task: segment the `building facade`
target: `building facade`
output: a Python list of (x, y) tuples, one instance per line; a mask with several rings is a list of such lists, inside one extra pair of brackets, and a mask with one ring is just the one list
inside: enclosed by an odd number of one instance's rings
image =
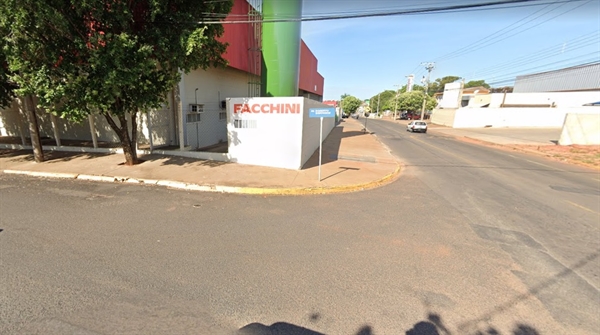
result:
[[(263, 34), (264, 26), (261, 20), (263, 6), (277, 0), (236, 0), (226, 22), (241, 21), (245, 22), (224, 24), (224, 33), (220, 40), (229, 44), (223, 57), (229, 62), (226, 68), (210, 68), (206, 70), (195, 70), (183, 75), (181, 81), (168, 96), (168, 103), (158, 110), (149, 111), (140, 116), (138, 128), (138, 144), (149, 145), (150, 149), (165, 147), (174, 147), (183, 150), (201, 150), (228, 142), (226, 98), (259, 97), (264, 92), (265, 78), (268, 74), (265, 65), (269, 63), (265, 58), (263, 52), (265, 40)], [(77, 124), (37, 111), (40, 125), (40, 133), (42, 137), (70, 140), (117, 143), (118, 139), (103, 117), (91, 117), (89, 122)], [(317, 71), (318, 60), (298, 34), (298, 59), (295, 66), (291, 71), (298, 74), (293, 85), (294, 91), (290, 96), (300, 96), (322, 102), (324, 78)], [(11, 107), (5, 110), (0, 110), (0, 136), (11, 137), (21, 137), (23, 144), (28, 136), (28, 128), (26, 120), (20, 111), (21, 107), (16, 100)], [(287, 55), (276, 55), (278, 60), (286, 59)], [(267, 43), (278, 43), (277, 39), (270, 38)], [(273, 45), (269, 45), (267, 49), (273, 52)]]

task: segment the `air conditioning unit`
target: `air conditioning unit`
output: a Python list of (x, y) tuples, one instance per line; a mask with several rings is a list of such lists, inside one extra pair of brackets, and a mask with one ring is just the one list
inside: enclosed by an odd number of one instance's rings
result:
[(203, 104), (190, 104), (189, 107), (189, 112), (196, 113), (200, 113), (204, 112), (203, 108)]

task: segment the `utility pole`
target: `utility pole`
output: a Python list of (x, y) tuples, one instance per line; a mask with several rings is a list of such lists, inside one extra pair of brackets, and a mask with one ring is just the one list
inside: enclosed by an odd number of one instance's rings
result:
[(421, 63), (421, 65), (424, 65), (428, 72), (427, 75), (427, 79), (424, 78), (424, 82), (423, 83), (425, 86), (425, 94), (422, 106), (421, 116), (421, 120), (424, 120), (424, 115), (428, 93), (428, 87), (430, 79), (430, 74), (433, 69), (434, 69), (435, 65), (435, 63), (431, 62), (427, 63)]
[(395, 101), (394, 114), (393, 119), (396, 120), (397, 114), (397, 109), (398, 101), (399, 91), (401, 87), (401, 85), (395, 85), (393, 86), (398, 87), (397, 92), (395, 97)]
[(380, 96), (380, 92), (378, 95), (377, 110), (377, 115), (379, 115), (379, 110)]

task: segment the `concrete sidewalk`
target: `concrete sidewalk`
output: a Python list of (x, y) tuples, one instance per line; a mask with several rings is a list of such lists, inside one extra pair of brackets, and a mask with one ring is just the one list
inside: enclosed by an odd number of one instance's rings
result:
[(318, 180), (318, 149), (300, 171), (239, 164), (151, 154), (139, 157), (144, 162), (135, 166), (125, 166), (123, 154), (105, 154), (55, 151), (45, 153), (46, 161), (42, 163), (34, 163), (31, 150), (0, 150), (0, 168), (4, 173), (23, 174), (46, 177), (115, 182), (124, 182), (156, 185), (191, 190), (254, 194), (318, 194), (348, 192), (372, 188), (393, 181), (398, 175), (400, 170), (398, 161), (374, 135), (362, 131), (363, 125), (354, 119), (345, 119), (334, 128), (323, 144), (323, 154), (321, 172), (321, 181)]

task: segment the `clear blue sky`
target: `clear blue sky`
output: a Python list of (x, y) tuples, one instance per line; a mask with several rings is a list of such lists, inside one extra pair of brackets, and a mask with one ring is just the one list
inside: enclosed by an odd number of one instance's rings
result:
[[(365, 100), (386, 89), (395, 90), (394, 85), (404, 85), (408, 74), (414, 74), (417, 85), (427, 72), (421, 62), (435, 62), (435, 68), (431, 74), (431, 80), (450, 75), (462, 76), (466, 81), (483, 79), (494, 87), (512, 85), (515, 76), (556, 69), (591, 61), (600, 61), (600, 0), (576, 1), (555, 4), (548, 0), (545, 5), (519, 8), (452, 13), (408, 15), (308, 22), (302, 22), (302, 37), (318, 60), (319, 72), (325, 77), (324, 100), (337, 100), (344, 92)], [(482, 0), (447, 1), (441, 0), (303, 0), (303, 16), (365, 12), (401, 10), (418, 7), (444, 6), (488, 1)]]

